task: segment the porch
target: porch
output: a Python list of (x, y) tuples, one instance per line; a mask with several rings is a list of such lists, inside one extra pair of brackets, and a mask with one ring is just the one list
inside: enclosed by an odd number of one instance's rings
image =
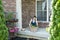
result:
[(42, 40), (48, 40), (49, 35), (48, 31), (47, 33), (45, 28), (38, 28), (37, 32), (31, 32), (28, 27), (27, 29), (26, 27), (25, 31), (18, 31), (17, 35), (15, 36), (26, 38), (30, 38)]
[[(35, 13), (36, 11), (35, 11), (36, 8), (35, 7), (36, 5), (35, 5), (35, 0), (32, 1), (30, 0), (30, 1), (26, 1), (25, 2), (20, 0), (16, 0), (16, 12), (17, 12), (16, 17), (18, 19), (17, 25), (16, 26), (19, 28), (19, 31), (16, 33), (16, 36), (18, 36), (18, 37), (24, 37), (24, 38), (33, 38), (33, 39), (38, 39), (38, 40), (48, 40), (49, 34), (48, 32), (46, 32), (46, 28), (38, 28), (37, 32), (32, 32), (29, 30), (29, 28), (26, 28), (28, 25), (31, 18), (32, 17), (35, 15), (37, 16)], [(49, 17), (48, 17), (49, 15), (47, 15), (49, 13), (47, 12), (47, 14), (46, 13), (47, 17), (46, 20), (44, 19), (45, 17), (44, 17), (41, 20), (43, 20), (43, 22), (42, 21), (41, 22), (39, 21), (39, 27), (42, 26), (42, 27), (47, 27), (48, 24), (49, 22)], [(21, 28), (25, 28), (25, 31), (21, 31)], [(34, 4), (31, 4), (31, 2)], [(26, 7), (25, 9), (24, 7)], [(28, 4), (28, 3), (30, 3)], [(32, 8), (34, 8), (32, 9)], [(40, 16), (40, 14), (39, 15)], [(44, 16), (44, 14), (43, 15)], [(22, 3), (22, 4), (21, 3)], [(42, 12), (42, 11), (41, 12)], [(44, 22), (45, 21), (45, 22)]]
[[(39, 39), (39, 40), (48, 40), (49, 34), (48, 32), (46, 32), (46, 28), (44, 28), (44, 27), (47, 27), (48, 24), (49, 24), (49, 17), (48, 16), (50, 15), (48, 14), (49, 12), (48, 12), (48, 8), (46, 8), (46, 12), (44, 11), (44, 14), (43, 11), (39, 12), (39, 14), (37, 15), (36, 10), (35, 10), (36, 8), (35, 7), (37, 7), (36, 4), (37, 1), (36, 0), (30, 0), (29, 2), (28, 0), (23, 0), (22, 2), (21, 0), (16, 1), (16, 5), (17, 5), (16, 10), (17, 11), (16, 17), (17, 16), (17, 19), (19, 19), (18, 23), (17, 23), (17, 26), (18, 26), (19, 30), (18, 33), (15, 35), (19, 37), (24, 37), (24, 38), (34, 38), (34, 39)], [(43, 27), (43, 28), (38, 28), (37, 32), (32, 32), (29, 30), (29, 28), (27, 28), (28, 27), (29, 22), (32, 16), (33, 17), (35, 15), (37, 16), (39, 15), (39, 18), (40, 18), (40, 14), (42, 14), (43, 13), (43, 15), (42, 16), (44, 16), (45, 15), (45, 17), (41, 17), (41, 19), (38, 21), (39, 22), (39, 24), (38, 23), (39, 27)], [(25, 28), (25, 31), (21, 31), (21, 28)], [(40, 20), (43, 20), (40, 22)], [(21, 4), (19, 5), (19, 4)], [(48, 5), (48, 4), (46, 6)], [(47, 19), (45, 20), (45, 19)], [(48, 1), (47, 1), (48, 2)], [(44, 7), (45, 7), (45, 6)], [(41, 8), (42, 8), (42, 7)], [(46, 17), (47, 16), (47, 17)], [(45, 18), (46, 17), (46, 18)]]

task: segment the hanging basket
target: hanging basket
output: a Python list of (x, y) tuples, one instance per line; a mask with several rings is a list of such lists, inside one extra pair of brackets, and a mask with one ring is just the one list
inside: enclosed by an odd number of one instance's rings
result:
[(11, 23), (15, 22), (18, 22), (18, 19), (10, 19), (12, 20), (7, 20), (7, 22), (13, 22)]

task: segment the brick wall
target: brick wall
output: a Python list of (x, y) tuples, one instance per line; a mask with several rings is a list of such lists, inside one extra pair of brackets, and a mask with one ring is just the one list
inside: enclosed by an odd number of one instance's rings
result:
[(40, 22), (38, 22), (39, 27), (42, 28), (48, 27), (48, 24), (50, 23), (44, 22), (46, 23)]
[(26, 27), (28, 27), (29, 22), (32, 16), (33, 17), (35, 14), (35, 0), (22, 0), (22, 21), (23, 25), (21, 26)]
[(16, 1), (14, 0), (1, 0), (3, 1), (4, 9), (5, 12), (16, 12)]

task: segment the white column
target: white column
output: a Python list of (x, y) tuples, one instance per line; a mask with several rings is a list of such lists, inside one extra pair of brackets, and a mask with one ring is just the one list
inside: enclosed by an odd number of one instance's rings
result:
[(21, 30), (22, 26), (22, 7), (21, 0), (16, 0), (16, 18), (18, 19), (17, 26), (19, 28), (19, 32)]
[(49, 18), (48, 20), (49, 17), (48, 10), (48, 0), (47, 1), (47, 22), (49, 22)]

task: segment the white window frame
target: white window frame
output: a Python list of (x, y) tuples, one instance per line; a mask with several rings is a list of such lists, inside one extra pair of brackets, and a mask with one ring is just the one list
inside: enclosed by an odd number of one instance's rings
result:
[[(48, 8), (48, 0), (47, 1), (47, 20), (45, 21), (37, 21), (40, 22), (44, 22), (42, 23), (48, 22), (49, 24), (49, 19)], [(36, 0), (36, 17), (37, 15), (37, 1), (42, 1), (40, 0)]]

